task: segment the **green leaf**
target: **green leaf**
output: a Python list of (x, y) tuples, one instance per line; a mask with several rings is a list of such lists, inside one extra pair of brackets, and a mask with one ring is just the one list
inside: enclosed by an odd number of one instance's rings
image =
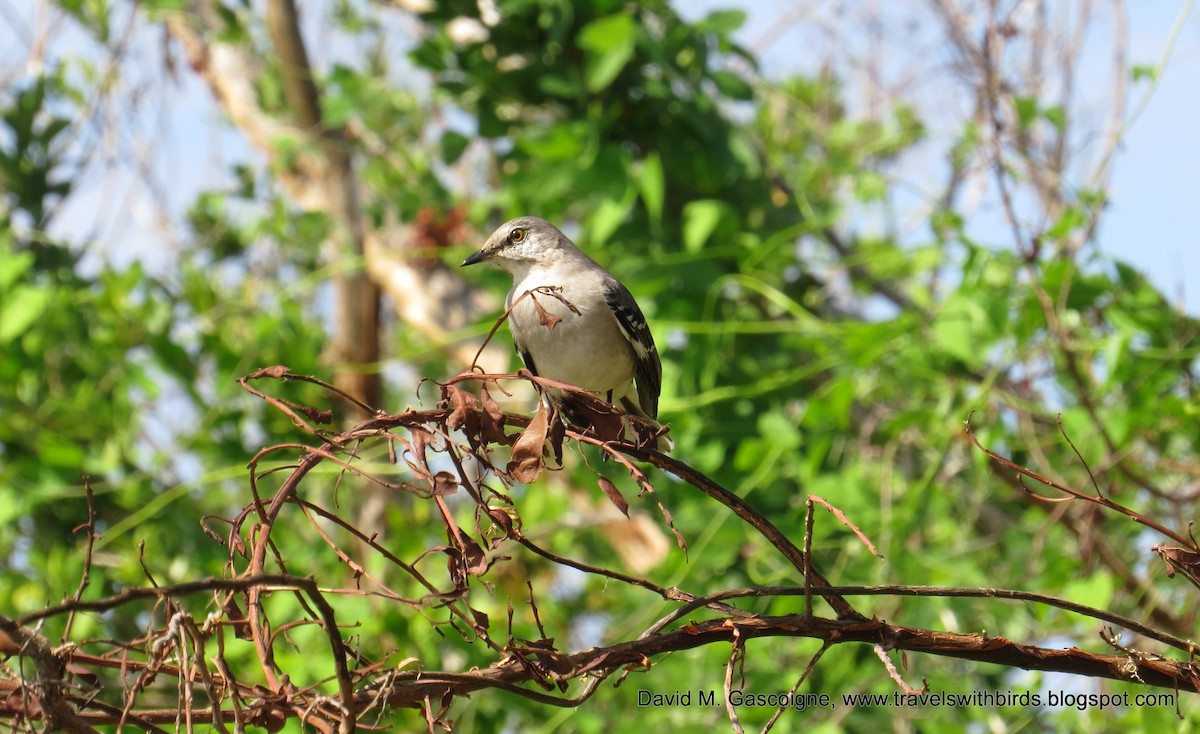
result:
[(1018, 96), (1013, 98), (1013, 103), (1017, 114), (1019, 127), (1024, 131), (1037, 120), (1039, 109), (1036, 98), (1028, 96)]
[(665, 181), (661, 158), (657, 152), (652, 152), (643, 160), (638, 181), (641, 196), (646, 208), (650, 220), (656, 227), (661, 226), (665, 188)]
[(1055, 127), (1058, 132), (1064, 132), (1066, 125), (1066, 121), (1064, 108), (1060, 105), (1055, 105), (1043, 110), (1043, 117)]
[(776, 447), (788, 451), (798, 450), (802, 444), (802, 436), (795, 422), (784, 415), (779, 411), (770, 411), (759, 416), (758, 425), (760, 434), (767, 439)]
[(724, 9), (714, 11), (696, 23), (694, 27), (696, 31), (726, 35), (735, 31), (743, 25), (747, 17), (746, 11), (735, 9)]
[(187, 6), (185, 0), (146, 0), (139, 6), (147, 13), (149, 17), (155, 20), (159, 20), (169, 14), (179, 12), (184, 12)]
[(517, 139), (516, 144), (519, 149), (532, 157), (548, 160), (563, 160), (577, 158), (583, 153), (588, 142), (594, 135), (590, 125), (583, 121), (574, 121), (556, 124), (548, 127), (540, 126), (531, 126)]
[(607, 241), (628, 215), (632, 200), (627, 197), (625, 201), (608, 199), (601, 202), (594, 210), (588, 221), (589, 230), (592, 244), (601, 244)]
[(694, 253), (698, 252), (704, 245), (721, 219), (721, 203), (716, 200), (698, 200), (687, 203), (683, 211), (683, 240), (686, 251)]
[(620, 13), (595, 20), (587, 24), (580, 32), (577, 39), (579, 44), (587, 53), (585, 74), (588, 91), (596, 92), (608, 87), (625, 66), (632, 56), (634, 50), (637, 28), (632, 16), (624, 13)]
[(34, 262), (36, 257), (31, 253), (25, 252), (13, 254), (4, 247), (3, 255), (0, 259), (0, 293), (6, 291)]
[(1046, 237), (1058, 239), (1087, 224), (1087, 216), (1078, 206), (1068, 206), (1063, 212), (1055, 223), (1046, 233)]
[(1137, 82), (1142, 81), (1148, 81), (1152, 82), (1156, 80), (1158, 76), (1158, 69), (1153, 65), (1145, 64), (1133, 65), (1130, 70), (1130, 74), (1133, 81)]
[(51, 432), (42, 434), (42, 440), (38, 448), (39, 455), (42, 461), (51, 466), (61, 467), (73, 470), (82, 470), (85, 459), (85, 454), (83, 448), (73, 441), (73, 437), (57, 435)]
[(330, 127), (344, 127), (357, 111), (359, 106), (359, 101), (347, 94), (324, 94), (320, 100), (323, 122)]
[(887, 182), (882, 175), (874, 171), (866, 170), (854, 179), (854, 189), (856, 198), (860, 201), (865, 202), (883, 201), (889, 192)]
[(441, 138), (440, 144), (442, 160), (449, 166), (457, 162), (465, 151), (471, 140), (458, 132), (448, 131)]
[(756, 178), (762, 174), (762, 165), (758, 152), (755, 148), (751, 138), (744, 134), (735, 133), (729, 138), (730, 153), (743, 167), (744, 175), (751, 178)]
[(972, 300), (957, 293), (949, 299), (935, 317), (932, 324), (933, 342), (943, 351), (959, 359), (966, 365), (973, 366), (982, 362), (987, 357), (980, 348), (985, 342), (980, 332), (986, 322), (986, 313)]
[(21, 284), (12, 289), (0, 304), (0, 344), (7, 344), (22, 334), (34, 323), (42, 317), (50, 297), (50, 292), (47, 288)]
[(1067, 600), (1095, 608), (1102, 609), (1108, 608), (1111, 603), (1115, 588), (1113, 578), (1109, 573), (1097, 572), (1089, 577), (1068, 583), (1061, 595)]
[(720, 92), (731, 99), (745, 101), (753, 98), (753, 88), (738, 75), (728, 71), (721, 70), (712, 73), (712, 79)]

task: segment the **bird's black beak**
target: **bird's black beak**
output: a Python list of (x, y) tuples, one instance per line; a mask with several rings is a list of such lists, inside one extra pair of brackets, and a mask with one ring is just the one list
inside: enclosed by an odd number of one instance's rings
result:
[(481, 249), (468, 256), (463, 262), (460, 267), (463, 267), (478, 263), (490, 258), (495, 252), (484, 249)]

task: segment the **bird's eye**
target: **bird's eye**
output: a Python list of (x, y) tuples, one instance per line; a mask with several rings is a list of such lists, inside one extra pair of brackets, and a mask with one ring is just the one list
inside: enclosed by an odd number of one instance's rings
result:
[(516, 228), (511, 231), (509, 238), (510, 242), (515, 243), (520, 243), (526, 238), (526, 231), (521, 228)]

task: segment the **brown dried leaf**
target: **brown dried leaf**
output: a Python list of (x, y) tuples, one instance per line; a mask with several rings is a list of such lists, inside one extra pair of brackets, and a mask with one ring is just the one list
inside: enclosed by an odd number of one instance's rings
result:
[(486, 385), (482, 385), (480, 394), (483, 411), (480, 416), (481, 422), (481, 437), (484, 442), (507, 444), (513, 440), (504, 433), (505, 417), (497, 402), (492, 397), (487, 389)]
[(528, 483), (535, 481), (542, 471), (542, 454), (546, 439), (548, 424), (547, 408), (543, 402), (539, 402), (538, 411), (528, 426), (514, 444), (506, 470), (517, 482)]
[(623, 497), (613, 482), (604, 476), (599, 476), (597, 480), (600, 488), (608, 498), (622, 513), (627, 519), (629, 516), (629, 507), (627, 502)]
[(252, 635), (249, 621), (234, 597), (230, 596), (223, 606), (223, 611), (227, 619), (233, 626), (235, 637), (242, 640), (252, 640)]
[(555, 463), (558, 467), (562, 467), (563, 451), (563, 443), (565, 439), (566, 425), (564, 421), (560, 410), (555, 409), (552, 414), (549, 427), (548, 436), (552, 453)]
[(564, 392), (562, 402), (563, 410), (572, 423), (585, 428), (602, 441), (621, 441), (625, 431), (624, 421), (620, 412), (612, 406), (590, 394), (581, 392)]
[(541, 324), (549, 329), (554, 329), (562, 320), (562, 318), (552, 313), (543, 306), (536, 297), (531, 297), (538, 315), (539, 321)]
[(280, 731), (287, 725), (287, 714), (274, 706), (271, 702), (264, 702), (258, 706), (250, 706), (245, 719), (248, 724), (266, 729), (271, 734)]
[(247, 376), (247, 379), (257, 379), (267, 377), (278, 379), (284, 377), (290, 373), (290, 368), (284, 365), (273, 365), (258, 370)]
[(412, 459), (406, 462), (416, 477), (426, 478), (430, 476), (426, 455), (427, 446), (432, 442), (434, 437), (432, 433), (418, 426), (414, 426), (410, 430), (411, 442), (405, 441)]
[(661, 502), (657, 502), (658, 507), (665, 521), (675, 537), (679, 548), (686, 554), (689, 549), (682, 533), (678, 530), (673, 521), (673, 517), (669, 511)]
[(456, 477), (450, 471), (439, 471), (432, 479), (432, 494), (436, 496), (444, 496), (453, 494), (459, 489), (459, 483)]
[(504, 538), (497, 539), (497, 543), (507, 538), (519, 538), (520, 534), (514, 531), (514, 526), (513, 519), (508, 513), (501, 509), (497, 508), (488, 508), (487, 513), (491, 520), (504, 531)]
[(1152, 549), (1163, 559), (1167, 566), (1166, 571), (1167, 578), (1173, 578), (1176, 571), (1182, 572), (1189, 581), (1200, 588), (1200, 554), (1181, 548), (1156, 545)]
[(314, 422), (320, 425), (328, 425), (332, 423), (332, 410), (324, 409), (320, 409), (304, 406), (296, 405), (296, 409), (301, 412)]
[(490, 565), (483, 550), (472, 538), (459, 528), (457, 540), (463, 570), (473, 576), (482, 576), (487, 570)]
[(455, 386), (450, 385), (444, 387), (445, 399), (448, 399), (452, 407), (452, 412), (447, 418), (447, 426), (452, 429), (462, 429), (471, 445), (476, 447), (479, 443), (480, 427), (478, 400), (474, 395)]
[(487, 614), (477, 609), (471, 608), (472, 615), (477, 626), (482, 629), (486, 630), (490, 626), (490, 621)]

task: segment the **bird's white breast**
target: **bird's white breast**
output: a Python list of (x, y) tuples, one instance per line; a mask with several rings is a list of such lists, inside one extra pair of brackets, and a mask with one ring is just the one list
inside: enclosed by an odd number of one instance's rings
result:
[[(568, 383), (598, 393), (622, 389), (634, 378), (634, 366), (625, 339), (607, 305), (599, 277), (577, 277), (553, 279), (540, 269), (534, 268), (514, 284), (508, 298), (508, 305), (515, 304), (510, 315), (510, 325), (517, 348), (530, 354), (539, 376)], [(545, 325), (539, 315), (538, 306), (561, 320), (552, 327)], [(543, 286), (558, 286), (557, 296), (539, 292), (522, 297), (524, 293)], [(575, 313), (563, 300), (572, 304), (580, 313)]]

